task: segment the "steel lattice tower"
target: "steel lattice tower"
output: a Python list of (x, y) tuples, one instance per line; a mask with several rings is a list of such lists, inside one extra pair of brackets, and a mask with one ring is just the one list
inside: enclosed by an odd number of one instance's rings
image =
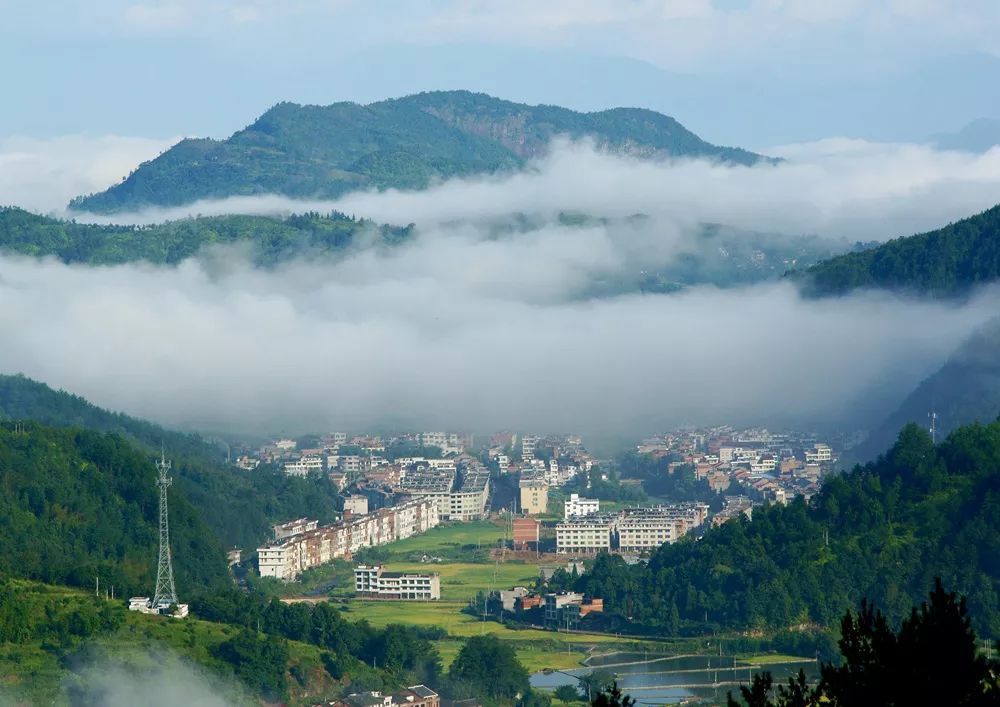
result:
[(161, 459), (156, 464), (158, 472), (157, 484), (159, 488), (159, 552), (156, 585), (152, 606), (153, 609), (165, 608), (178, 603), (172, 570), (172, 563), (169, 539), (169, 528), (167, 491), (172, 479), (167, 475), (171, 467), (171, 463), (165, 459), (165, 455), (161, 451)]

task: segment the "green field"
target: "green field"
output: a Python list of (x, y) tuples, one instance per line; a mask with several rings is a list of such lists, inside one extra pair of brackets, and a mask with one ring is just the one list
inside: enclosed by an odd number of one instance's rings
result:
[(421, 553), (441, 557), (446, 560), (453, 560), (470, 551), (487, 550), (497, 546), (498, 541), (504, 537), (504, 525), (486, 521), (458, 522), (442, 524), (425, 533), (392, 543), (381, 548), (389, 552), (391, 558), (419, 560)]

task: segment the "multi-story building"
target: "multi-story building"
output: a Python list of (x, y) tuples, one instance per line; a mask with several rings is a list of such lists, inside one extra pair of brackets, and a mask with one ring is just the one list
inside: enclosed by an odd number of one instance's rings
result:
[(440, 600), (440, 578), (439, 573), (387, 572), (382, 565), (367, 566), (361, 564), (355, 568), (355, 592), (360, 596), (385, 599), (420, 600)]
[(305, 476), (311, 473), (320, 473), (324, 471), (324, 461), (322, 457), (318, 455), (305, 455), (297, 460), (285, 463), (282, 468), (286, 474), (294, 476)]
[(538, 439), (539, 438), (535, 436), (526, 435), (522, 437), (522, 460), (527, 461), (533, 460), (535, 457), (535, 449)]
[(548, 502), (548, 484), (542, 479), (522, 479), (519, 484), (520, 507), (522, 512), (528, 515), (539, 515), (547, 512)]
[(354, 515), (367, 515), (369, 506), (368, 497), (361, 495), (349, 495), (344, 500), (344, 512)]
[(591, 554), (603, 551), (612, 551), (631, 554), (647, 553), (665, 543), (671, 543), (705, 522), (709, 510), (707, 504), (698, 503), (672, 505), (647, 508), (629, 508), (615, 514), (598, 513), (564, 520), (556, 526), (556, 544), (558, 553)]
[(820, 443), (816, 443), (812, 451), (807, 450), (805, 453), (805, 461), (808, 463), (824, 463), (832, 461), (832, 450), (830, 446)]
[(449, 520), (468, 521), (481, 519), (485, 516), (489, 493), (489, 472), (484, 469), (467, 469), (462, 474), (460, 485), (450, 496)]
[(598, 499), (590, 499), (582, 497), (574, 493), (569, 498), (564, 501), (564, 519), (576, 518), (598, 513), (600, 509), (600, 503)]
[(614, 531), (617, 516), (609, 514), (593, 514), (584, 517), (567, 519), (556, 525), (556, 545), (558, 553), (593, 554), (603, 551), (610, 551), (612, 547), (612, 535)]
[(442, 448), (448, 445), (448, 435), (443, 432), (426, 432), (420, 434), (420, 442), (423, 447), (435, 447)]

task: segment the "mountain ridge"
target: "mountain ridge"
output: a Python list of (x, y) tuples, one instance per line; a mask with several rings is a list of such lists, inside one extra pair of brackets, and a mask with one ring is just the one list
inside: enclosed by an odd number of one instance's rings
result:
[(203, 199), (275, 193), (297, 198), (334, 198), (354, 189), (421, 188), (438, 179), (496, 173), (521, 167), (527, 159), (541, 155), (551, 139), (562, 134), (574, 139), (592, 138), (600, 148), (645, 158), (699, 157), (748, 166), (769, 158), (738, 148), (722, 147), (706, 142), (672, 118), (644, 108), (620, 108), (584, 113), (556, 106), (527, 105), (467, 91), (424, 92), (364, 105), (345, 101), (324, 106), (280, 102), (225, 140), (186, 138), (152, 160), (143, 163), (119, 183), (102, 192), (72, 199), (70, 209), (104, 214), (152, 206), (175, 206)]

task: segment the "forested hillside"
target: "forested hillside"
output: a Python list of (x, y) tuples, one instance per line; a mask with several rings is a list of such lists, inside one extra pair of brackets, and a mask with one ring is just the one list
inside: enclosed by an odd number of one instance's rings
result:
[[(198, 512), (220, 543), (254, 549), (270, 532), (269, 524), (307, 515), (325, 522), (332, 519), (339, 503), (336, 490), (326, 477), (297, 478), (269, 469), (248, 473), (224, 464), (224, 452), (197, 436), (173, 432), (151, 423), (101, 409), (81, 398), (20, 376), (0, 375), (0, 420), (34, 420), (47, 425), (72, 426), (121, 435), (145, 451), (147, 461), (158, 455), (161, 444), (173, 463), (174, 487)], [(150, 493), (156, 491), (150, 479)]]
[(364, 105), (345, 103), (321, 106), (280, 103), (226, 140), (185, 139), (104, 192), (77, 198), (71, 204), (72, 209), (106, 213), (152, 206), (174, 206), (203, 199), (272, 193), (304, 198), (331, 198), (353, 190), (369, 188), (422, 188), (434, 179), (503, 171), (521, 166), (526, 158), (541, 154), (553, 136), (590, 137), (603, 148), (645, 157), (692, 156), (752, 165), (762, 157), (744, 150), (714, 146), (702, 140), (673, 119), (649, 110), (622, 108), (594, 113), (580, 113), (553, 106), (531, 106), (464, 91), (426, 93)]
[(937, 577), (967, 597), (973, 623), (980, 635), (1000, 636), (1000, 422), (959, 428), (935, 448), (926, 432), (913, 425), (904, 428), (892, 449), (877, 461), (846, 474), (830, 477), (813, 501), (754, 509), (752, 521), (737, 519), (709, 531), (702, 538), (661, 546), (647, 565), (628, 566), (619, 557), (600, 555), (592, 569), (575, 581), (577, 589), (605, 599), (605, 607), (651, 630), (667, 633), (689, 630), (784, 628), (809, 622), (831, 628), (860, 595), (875, 601), (894, 622), (907, 614)]
[(140, 261), (162, 264), (175, 264), (212, 245), (242, 243), (252, 246), (251, 254), (258, 264), (268, 265), (299, 255), (340, 250), (351, 245), (360, 234), (370, 232), (379, 243), (390, 244), (402, 242), (410, 235), (411, 229), (377, 225), (363, 219), (358, 220), (336, 212), (326, 215), (311, 213), (284, 218), (236, 215), (187, 219), (148, 226), (104, 226), (78, 223), (41, 216), (13, 207), (0, 208), (0, 251), (38, 257), (55, 256), (64, 262), (103, 265)]
[(1000, 279), (1000, 205), (979, 214), (927, 233), (894, 239), (874, 248), (837, 256), (819, 263), (794, 276), (803, 283), (804, 291), (813, 296), (841, 295), (860, 288), (876, 288), (923, 295), (952, 296), (965, 294), (977, 285)]
[[(98, 575), (107, 587), (113, 584), (120, 595), (151, 593), (154, 587), (158, 538), (158, 491), (155, 483), (156, 471), (148, 455), (138, 451), (117, 435), (72, 428), (56, 429), (32, 422), (16, 424), (0, 423), (0, 542), (5, 550), (0, 556), (0, 576), (17, 577), (77, 586), (93, 586)], [(171, 541), (175, 552), (175, 570), (178, 587), (187, 592), (228, 581), (223, 550), (178, 487), (170, 490)]]

